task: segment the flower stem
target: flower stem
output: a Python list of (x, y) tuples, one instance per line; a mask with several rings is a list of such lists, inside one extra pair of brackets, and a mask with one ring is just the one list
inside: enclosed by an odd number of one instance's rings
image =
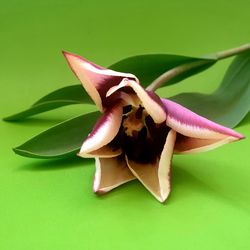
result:
[(250, 44), (247, 44), (243, 45), (239, 47), (230, 49), (225, 51), (217, 52), (215, 55), (217, 59), (218, 60), (227, 58), (238, 54), (241, 53), (250, 49)]
[(250, 44), (246, 44), (239, 47), (215, 53), (210, 56), (206, 56), (194, 62), (183, 64), (167, 71), (154, 80), (147, 88), (147, 90), (154, 91), (158, 88), (163, 84), (169, 81), (175, 77), (189, 71), (189, 70), (194, 69), (200, 67), (209, 63), (211, 63), (211, 61), (207, 60), (203, 60), (206, 58), (211, 58), (216, 60), (214, 61), (216, 61), (230, 57), (236, 55), (245, 51), (250, 50)]

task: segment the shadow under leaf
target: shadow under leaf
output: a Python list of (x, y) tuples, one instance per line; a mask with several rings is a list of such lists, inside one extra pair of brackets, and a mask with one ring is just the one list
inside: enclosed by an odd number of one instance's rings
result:
[(93, 159), (87, 158), (82, 158), (75, 156), (73, 156), (73, 157), (61, 159), (47, 160), (36, 160), (24, 165), (23, 165), (17, 169), (20, 171), (49, 171), (60, 170), (69, 168), (82, 167), (91, 163), (95, 164), (94, 163)]
[[(64, 117), (66, 118), (58, 117), (30, 117), (23, 120), (19, 120), (15, 122), (15, 125), (24, 125), (28, 127), (39, 126), (44, 126), (42, 125), (49, 126), (54, 126), (56, 124), (60, 123), (65, 120), (69, 119), (71, 117)], [(3, 120), (6, 122), (11, 123), (9, 122), (14, 123), (11, 121), (7, 121)]]
[(248, 113), (244, 118), (236, 127), (237, 127), (246, 126), (244, 125), (250, 124), (250, 112), (248, 112)]

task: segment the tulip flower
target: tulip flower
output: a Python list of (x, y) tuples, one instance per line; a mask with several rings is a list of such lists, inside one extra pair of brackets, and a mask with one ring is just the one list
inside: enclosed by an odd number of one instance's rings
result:
[(213, 122), (172, 101), (161, 98), (154, 93), (143, 88), (134, 74), (118, 72), (101, 67), (77, 55), (65, 52), (64, 53), (69, 65), (99, 109), (103, 113), (91, 132), (83, 143), (78, 155), (82, 157), (91, 157), (95, 158), (96, 171), (93, 186), (94, 192), (101, 195), (131, 180), (138, 179), (153, 196), (162, 203), (166, 200), (170, 192), (171, 162), (173, 153), (183, 154), (206, 151), (243, 138), (241, 134)]

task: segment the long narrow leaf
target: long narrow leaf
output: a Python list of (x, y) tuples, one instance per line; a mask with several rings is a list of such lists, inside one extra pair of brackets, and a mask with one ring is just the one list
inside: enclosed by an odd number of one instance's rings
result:
[(246, 115), (250, 109), (250, 51), (249, 51), (237, 56), (232, 63), (227, 71), (225, 76), (221, 84), (217, 90), (211, 94), (193, 93), (185, 93), (179, 94), (170, 98), (171, 100), (175, 101), (205, 117), (221, 124), (228, 127), (235, 127)]
[(178, 55), (160, 54), (153, 54), (151, 55), (140, 55), (127, 58), (120, 61), (110, 66), (111, 69), (124, 72), (132, 73), (137, 76), (141, 83), (145, 88), (154, 80), (161, 75), (167, 71), (183, 64), (187, 64), (197, 62), (202, 62), (202, 66), (197, 64), (197, 67), (189, 70), (189, 71), (177, 76), (170, 81), (165, 84), (165, 86), (171, 84), (176, 83), (186, 78), (203, 71), (214, 64), (218, 60), (214, 57), (206, 58), (199, 58), (183, 56)]
[(68, 86), (57, 90), (45, 96), (39, 100), (35, 103), (28, 109), (19, 113), (4, 118), (4, 120), (9, 121), (13, 121), (18, 120), (34, 115), (47, 111), (55, 109), (60, 107), (69, 105), (74, 104), (93, 104), (93, 102), (88, 95), (81, 85), (71, 85), (73, 86)]
[[(217, 61), (213, 59), (206, 59), (164, 54), (155, 54), (153, 55), (142, 55), (130, 57), (122, 60), (110, 66), (111, 69), (118, 71), (127, 72), (135, 74), (140, 80), (143, 86), (145, 87), (160, 75), (169, 70), (175, 67), (183, 64), (196, 62), (200, 61), (203, 62), (203, 65), (197, 67), (173, 79), (168, 84), (176, 83), (190, 76), (198, 73), (213, 65)], [(14, 121), (18, 120), (34, 115), (47, 111), (52, 110), (64, 106), (73, 104), (88, 103), (92, 104), (93, 102), (80, 84), (65, 87), (57, 90), (45, 96), (26, 110), (8, 117), (4, 118), (4, 120), (9, 121)]]
[(66, 121), (49, 129), (34, 137), (20, 146), (13, 149), (17, 154), (28, 157), (35, 158), (56, 158), (69, 157), (74, 155), (78, 152), (81, 145), (88, 134), (91, 130), (96, 121), (101, 114), (98, 112), (93, 112)]

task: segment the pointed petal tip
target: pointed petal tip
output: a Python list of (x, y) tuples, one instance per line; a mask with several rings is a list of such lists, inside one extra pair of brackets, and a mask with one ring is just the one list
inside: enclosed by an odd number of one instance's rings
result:
[[(76, 155), (79, 157), (81, 157), (81, 158), (90, 158), (90, 157), (85, 156), (85, 153), (81, 152), (81, 150)], [(91, 158), (93, 158), (91, 157)]]
[(246, 139), (246, 136), (241, 134), (238, 134), (238, 138), (239, 140)]
[(168, 196), (164, 197), (161, 197), (161, 199), (160, 201), (159, 199), (160, 203), (164, 204), (166, 201), (168, 197)]
[(96, 195), (100, 196), (105, 194), (107, 192), (100, 190), (98, 190), (94, 192)]
[(232, 135), (230, 136), (232, 139), (232, 141), (236, 141), (241, 140), (247, 138), (245, 136), (233, 130), (232, 131)]
[(154, 197), (162, 204), (164, 204), (168, 198), (169, 197), (169, 193), (165, 195), (155, 196)]
[(66, 55), (70, 53), (64, 50), (61, 51), (63, 55)]
[(62, 53), (67, 60), (71, 59), (70, 58), (70, 57), (75, 58), (77, 58), (83, 61), (87, 62), (87, 60), (81, 56), (78, 55), (64, 50), (62, 50)]
[(62, 49), (62, 53), (64, 56), (64, 57), (68, 58), (66, 57), (73, 55), (71, 56), (75, 55), (67, 51), (63, 50)]
[(167, 125), (171, 127), (181, 134), (191, 137), (203, 139), (223, 139), (226, 137), (230, 137), (234, 140), (244, 139), (244, 136), (230, 128), (223, 126), (197, 114), (181, 105), (170, 100), (161, 98), (162, 101), (166, 109), (167, 115)]
[(107, 193), (107, 191), (100, 189), (96, 189), (98, 188), (93, 187), (93, 191), (96, 195), (100, 196), (101, 195), (105, 195), (103, 194)]

